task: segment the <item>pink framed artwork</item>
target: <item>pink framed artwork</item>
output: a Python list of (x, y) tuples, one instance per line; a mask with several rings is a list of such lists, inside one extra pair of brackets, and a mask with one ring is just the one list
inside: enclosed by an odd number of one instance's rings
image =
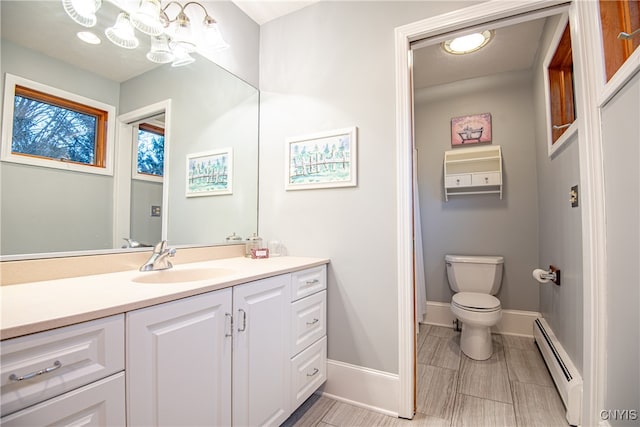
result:
[(483, 113), (481, 114), (455, 117), (451, 119), (451, 146), (463, 146), (477, 144), (491, 143), (492, 139), (491, 113)]

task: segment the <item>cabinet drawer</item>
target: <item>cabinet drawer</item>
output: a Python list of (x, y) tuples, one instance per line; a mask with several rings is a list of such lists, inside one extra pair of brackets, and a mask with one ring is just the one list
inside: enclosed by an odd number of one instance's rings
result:
[(500, 185), (500, 173), (496, 172), (489, 172), (487, 173), (478, 173), (472, 174), (472, 186), (495, 185)]
[(453, 175), (449, 175), (445, 176), (445, 187), (449, 188), (456, 187), (470, 186), (472, 183), (472, 178), (470, 174), (457, 174)]
[(292, 285), (291, 289), (292, 301), (297, 300), (317, 292), (326, 288), (326, 264), (318, 267), (308, 269), (292, 273), (291, 277)]
[(298, 355), (291, 360), (291, 372), (292, 408), (297, 408), (316, 390), (326, 381), (327, 373), (326, 353), (327, 351), (327, 338), (325, 336)]
[(125, 384), (124, 373), (122, 372), (38, 404), (0, 419), (0, 423), (5, 427), (22, 426), (42, 426), (46, 425), (65, 426), (126, 426), (125, 405)]
[(297, 301), (292, 304), (292, 314), (291, 319), (292, 331), (291, 356), (295, 355), (326, 334), (326, 291), (322, 291)]
[(124, 370), (124, 314), (110, 317), (0, 342), (1, 416), (6, 415), (118, 372)]

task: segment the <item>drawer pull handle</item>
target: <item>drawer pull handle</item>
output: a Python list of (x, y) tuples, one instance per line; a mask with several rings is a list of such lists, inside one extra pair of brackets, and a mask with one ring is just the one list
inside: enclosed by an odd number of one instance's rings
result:
[(233, 334), (233, 318), (232, 314), (228, 313), (225, 313), (225, 319), (228, 319), (229, 321), (229, 332), (226, 332), (225, 330), (225, 337), (231, 337)]
[(14, 374), (10, 374), (9, 380), (14, 381), (21, 381), (28, 380), (37, 376), (52, 372), (62, 367), (62, 363), (57, 360), (52, 364), (54, 365), (38, 371), (35, 371), (19, 377)]
[(246, 311), (242, 309), (239, 309), (238, 312), (241, 313), (242, 313), (242, 325), (241, 329), (239, 326), (238, 331), (238, 332), (242, 332), (246, 330), (247, 316)]
[(308, 285), (313, 285), (319, 283), (319, 280), (318, 279), (315, 279), (311, 280), (307, 280), (305, 283)]
[(318, 318), (314, 318), (313, 321), (309, 322), (306, 322), (306, 325), (311, 326), (319, 322), (319, 319)]
[(314, 368), (313, 372), (311, 374), (307, 373), (306, 376), (309, 377), (315, 376), (319, 371), (319, 369), (318, 368)]

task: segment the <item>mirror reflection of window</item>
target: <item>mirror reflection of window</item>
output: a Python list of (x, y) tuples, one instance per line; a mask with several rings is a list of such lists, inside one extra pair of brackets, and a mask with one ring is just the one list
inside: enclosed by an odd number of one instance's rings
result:
[(164, 128), (148, 123), (142, 123), (138, 126), (137, 145), (137, 155), (136, 170), (138, 174), (151, 175), (151, 176), (162, 177), (164, 172)]

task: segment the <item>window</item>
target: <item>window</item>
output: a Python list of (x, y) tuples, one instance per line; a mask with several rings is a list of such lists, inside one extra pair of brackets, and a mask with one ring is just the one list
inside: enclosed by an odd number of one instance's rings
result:
[(552, 143), (553, 145), (575, 120), (574, 93), (572, 51), (571, 44), (570, 27), (567, 23), (559, 42), (548, 66), (551, 120), (552, 126)]
[(543, 73), (545, 73), (547, 108), (548, 146), (548, 153), (550, 157), (577, 129), (574, 94), (574, 75), (570, 28), (566, 13), (559, 23), (544, 61)]
[(599, 4), (605, 64), (606, 78), (608, 82), (626, 60), (640, 44), (640, 34), (636, 34), (635, 37), (618, 39), (619, 34), (623, 32), (630, 35), (640, 28), (640, 0), (600, 0)]
[(134, 148), (134, 155), (137, 159), (135, 163), (134, 178), (158, 181), (162, 181), (164, 166), (164, 144), (165, 140), (163, 127), (148, 123), (140, 123), (137, 128), (137, 143)]
[(5, 104), (2, 155), (2, 160), (28, 164), (106, 174), (110, 174), (109, 155), (108, 130), (109, 116), (115, 108), (73, 94), (7, 74), (5, 96)]

